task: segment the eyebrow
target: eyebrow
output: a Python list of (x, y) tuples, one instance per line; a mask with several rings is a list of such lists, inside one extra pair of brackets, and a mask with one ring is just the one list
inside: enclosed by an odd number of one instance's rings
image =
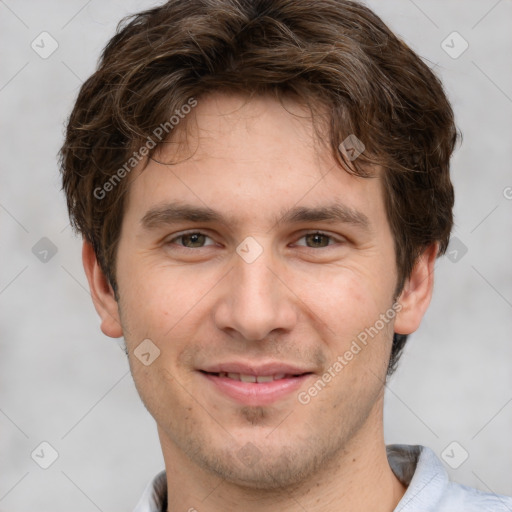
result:
[(367, 216), (361, 212), (340, 203), (333, 204), (319, 207), (295, 207), (283, 212), (282, 215), (276, 223), (277, 225), (298, 223), (305, 222), (318, 222), (339, 223), (350, 224), (368, 230), (370, 226), (370, 222)]
[[(240, 223), (232, 216), (226, 216), (208, 207), (179, 203), (167, 203), (153, 207), (145, 213), (141, 220), (142, 227), (146, 230), (153, 230), (181, 222), (204, 223), (217, 223), (231, 227), (235, 226)], [(296, 224), (306, 222), (321, 222), (350, 224), (367, 231), (370, 227), (370, 222), (367, 216), (361, 212), (340, 203), (335, 203), (324, 206), (312, 207), (297, 206), (287, 210), (281, 211), (281, 215), (274, 219), (274, 225), (279, 226), (287, 224)]]

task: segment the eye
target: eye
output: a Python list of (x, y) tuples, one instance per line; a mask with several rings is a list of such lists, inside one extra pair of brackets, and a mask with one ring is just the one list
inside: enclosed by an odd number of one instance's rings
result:
[(323, 248), (333, 244), (340, 241), (336, 240), (332, 236), (322, 232), (313, 232), (311, 233), (307, 233), (298, 240), (305, 240), (305, 244), (297, 243), (297, 245), (305, 246), (309, 248)]
[[(198, 232), (188, 232), (180, 235), (169, 240), (168, 243), (178, 245), (189, 249), (200, 248), (210, 245), (214, 245), (215, 244), (211, 238), (205, 234)], [(207, 239), (211, 241), (211, 243), (206, 243)]]

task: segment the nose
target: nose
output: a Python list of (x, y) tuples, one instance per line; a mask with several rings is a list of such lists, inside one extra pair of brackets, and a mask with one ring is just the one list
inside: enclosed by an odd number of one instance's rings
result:
[(220, 295), (214, 310), (214, 321), (218, 328), (247, 341), (258, 341), (263, 340), (273, 334), (281, 333), (292, 330), (297, 321), (297, 298), (290, 287), (289, 276), (284, 270), (283, 265), (279, 264), (273, 256), (270, 248), (264, 249), (262, 253), (255, 261), (249, 262), (237, 254), (233, 257), (234, 267), (227, 275), (219, 289)]

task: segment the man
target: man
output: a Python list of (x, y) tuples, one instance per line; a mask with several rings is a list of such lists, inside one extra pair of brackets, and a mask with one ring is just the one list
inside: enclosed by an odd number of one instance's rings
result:
[(141, 499), (136, 511), (306, 510), (311, 511), (512, 511), (512, 500), (450, 483), (437, 455), (424, 446), (384, 445), (382, 414), (385, 381), (395, 368), (407, 335), (417, 330), (432, 295), (434, 261), (446, 250), (452, 225), (453, 190), (449, 176), (449, 160), (457, 139), (453, 113), (439, 81), (415, 53), (393, 35), (376, 15), (359, 3), (342, 0), (174, 0), (127, 20), (105, 49), (98, 70), (84, 83), (70, 118), (62, 154), (63, 183), (73, 224), (84, 237), (83, 262), (104, 334), (124, 338), (130, 366), (140, 396), (157, 423), (166, 470), (155, 478)]

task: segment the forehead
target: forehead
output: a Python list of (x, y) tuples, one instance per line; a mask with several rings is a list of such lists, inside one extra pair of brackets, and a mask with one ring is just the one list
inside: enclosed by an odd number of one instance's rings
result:
[[(380, 178), (378, 168), (374, 178), (361, 178), (346, 172), (332, 154), (323, 124), (314, 125), (309, 108), (288, 98), (283, 101), (267, 96), (251, 98), (215, 92), (198, 100), (195, 108), (174, 131), (171, 138), (161, 146), (143, 170), (136, 170), (131, 177), (128, 203), (144, 215), (152, 208), (172, 200), (216, 210), (223, 209), (226, 214), (243, 221), (268, 213), (268, 218), (273, 220), (284, 211), (298, 206), (313, 207), (342, 202), (348, 210), (366, 210), (364, 216), (380, 215), (383, 209)], [(327, 118), (320, 104), (314, 118)]]
[[(191, 159), (198, 162), (204, 159), (231, 160), (235, 159), (240, 163), (251, 163), (265, 155), (267, 162), (271, 158), (278, 161), (290, 161), (290, 153), (296, 153), (298, 144), (301, 148), (301, 153), (306, 153), (319, 159), (325, 159), (328, 152), (327, 133), (316, 133), (324, 130), (328, 123), (326, 108), (320, 104), (315, 105), (312, 112), (304, 103), (285, 95), (278, 99), (268, 95), (249, 96), (224, 92), (212, 92), (197, 100), (197, 105), (173, 131), (168, 141), (157, 149), (158, 156), (166, 155), (176, 159)], [(312, 114), (317, 121), (313, 125)]]

